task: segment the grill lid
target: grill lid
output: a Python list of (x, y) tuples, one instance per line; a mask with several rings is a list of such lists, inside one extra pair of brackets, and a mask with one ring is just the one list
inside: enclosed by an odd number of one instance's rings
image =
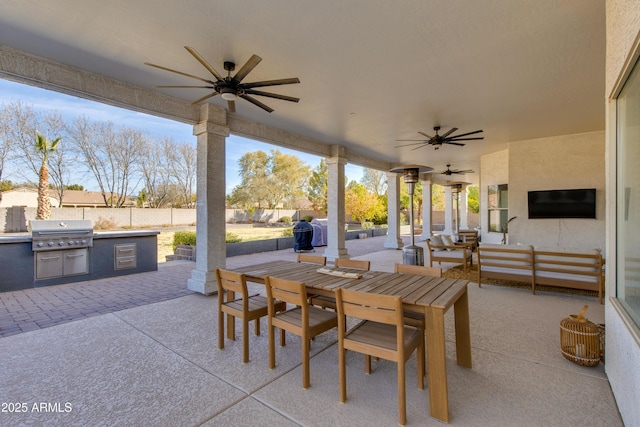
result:
[(73, 233), (79, 231), (85, 231), (92, 230), (91, 220), (31, 220), (29, 223), (29, 231), (33, 234), (44, 231), (53, 231)]

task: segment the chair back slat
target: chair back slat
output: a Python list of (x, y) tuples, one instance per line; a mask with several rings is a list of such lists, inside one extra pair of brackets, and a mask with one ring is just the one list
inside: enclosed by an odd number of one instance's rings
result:
[(241, 294), (239, 295), (245, 300), (248, 296), (248, 292), (246, 282), (246, 278), (244, 274), (220, 269), (216, 269), (216, 276), (218, 287), (218, 292), (219, 298), (224, 298), (224, 291), (228, 291)]
[(297, 262), (300, 263), (304, 262), (305, 263), (311, 263), (318, 264), (324, 266), (326, 265), (326, 257), (322, 256), (314, 255), (302, 254), (298, 254), (297, 257)]
[(351, 268), (369, 271), (370, 269), (370, 261), (366, 260), (355, 260), (343, 258), (336, 258), (333, 264), (337, 267)]
[(307, 307), (307, 296), (305, 284), (301, 282), (292, 281), (271, 276), (267, 276), (265, 279), (267, 294), (269, 299), (276, 299), (291, 304), (305, 308)]
[(388, 324), (403, 326), (403, 322), (402, 301), (400, 296), (388, 295), (371, 294), (343, 289), (336, 290), (336, 297), (339, 316), (346, 316)]

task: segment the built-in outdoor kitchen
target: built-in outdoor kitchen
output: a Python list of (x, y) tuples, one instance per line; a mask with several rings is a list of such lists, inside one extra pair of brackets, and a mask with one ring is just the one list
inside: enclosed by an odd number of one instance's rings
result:
[(34, 220), (29, 222), (29, 232), (0, 236), (0, 292), (76, 282), (157, 270), (157, 239), (158, 231), (145, 230), (135, 231), (94, 231), (90, 220)]

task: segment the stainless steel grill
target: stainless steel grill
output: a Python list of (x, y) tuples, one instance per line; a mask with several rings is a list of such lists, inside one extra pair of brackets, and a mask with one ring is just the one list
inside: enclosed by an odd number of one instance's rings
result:
[(50, 251), (68, 249), (87, 248), (93, 246), (93, 231), (90, 220), (68, 220), (64, 221), (56, 220), (34, 220), (30, 222), (29, 228), (32, 234), (32, 250), (35, 252)]
[(29, 228), (32, 234), (32, 249), (34, 253), (35, 275), (36, 280), (87, 274), (89, 273), (89, 247), (93, 247), (93, 231), (90, 220), (69, 220), (65, 221), (53, 220), (35, 220), (30, 222)]

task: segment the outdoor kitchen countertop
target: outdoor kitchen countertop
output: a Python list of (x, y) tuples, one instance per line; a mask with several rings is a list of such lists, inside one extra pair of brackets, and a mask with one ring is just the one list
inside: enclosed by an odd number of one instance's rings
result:
[(94, 239), (107, 238), (138, 237), (155, 235), (159, 235), (161, 231), (153, 230), (118, 230), (116, 231), (102, 231), (94, 232), (93, 237)]
[[(138, 237), (150, 236), (155, 235), (159, 235), (161, 231), (153, 230), (118, 230), (116, 231), (102, 231), (94, 232), (93, 239), (117, 238)], [(24, 232), (22, 233), (10, 233), (0, 234), (0, 244), (19, 243), (32, 242), (32, 233)]]

